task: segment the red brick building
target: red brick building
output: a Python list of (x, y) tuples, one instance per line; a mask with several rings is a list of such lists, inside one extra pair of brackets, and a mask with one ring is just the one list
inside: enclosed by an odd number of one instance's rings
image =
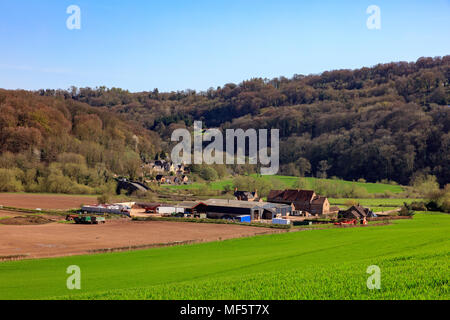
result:
[(272, 190), (268, 196), (268, 202), (275, 203), (294, 204), (296, 211), (302, 211), (307, 212), (314, 215), (324, 215), (330, 213), (330, 203), (326, 197), (322, 197), (318, 195), (313, 191), (309, 190)]

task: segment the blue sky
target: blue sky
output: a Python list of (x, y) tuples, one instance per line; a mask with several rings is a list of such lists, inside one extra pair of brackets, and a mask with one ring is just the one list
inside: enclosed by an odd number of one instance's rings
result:
[[(17, 89), (61, 88), (95, 86), (119, 87), (133, 91), (148, 91), (158, 87), (160, 91), (191, 89), (202, 90), (255, 77), (269, 78), (299, 74), (319, 73), (326, 70), (367, 66), (393, 61), (413, 61), (422, 56), (440, 56), (450, 54), (450, 0), (411, 1), (391, 0), (350, 1), (248, 0), (183, 0), (146, 1), (130, 0), (0, 0), (0, 88)], [(81, 9), (81, 30), (68, 30), (66, 26), (68, 5), (78, 5)], [(370, 4), (381, 8), (381, 30), (369, 30), (365, 24), (369, 16), (365, 11)]]

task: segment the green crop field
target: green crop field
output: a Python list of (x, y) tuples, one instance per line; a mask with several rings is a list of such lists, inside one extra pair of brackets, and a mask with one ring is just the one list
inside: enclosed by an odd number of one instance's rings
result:
[[(351, 185), (365, 188), (369, 194), (379, 193), (381, 194), (387, 191), (394, 193), (400, 193), (404, 191), (403, 187), (398, 185), (394, 185), (378, 183), (367, 183), (347, 181), (342, 180), (320, 179), (308, 177), (304, 180), (309, 184), (309, 189), (313, 189), (313, 185), (315, 181), (319, 180), (343, 184), (344, 185)], [(271, 180), (273, 179), (277, 180), (283, 184), (285, 188), (293, 188), (295, 184), (299, 178), (297, 177), (273, 175), (275, 176), (262, 176), (263, 179)], [(225, 179), (219, 181), (211, 182), (209, 187), (213, 190), (223, 190), (226, 185), (232, 186), (233, 182), (232, 179)], [(164, 186), (172, 189), (182, 189), (186, 190), (197, 189), (204, 187), (204, 183), (193, 183), (189, 185), (173, 186)]]
[[(294, 232), (201, 244), (129, 252), (0, 263), (0, 299), (47, 299), (56, 298), (79, 299), (449, 299), (448, 283), (449, 279), (450, 218), (448, 214), (417, 214), (414, 219), (394, 221), (392, 225), (362, 228), (336, 229)], [(71, 265), (77, 265), (81, 268), (82, 288), (77, 291), (69, 291), (66, 287), (66, 268)], [(369, 276), (365, 271), (371, 264), (381, 267), (381, 290), (369, 290), (365, 284)]]

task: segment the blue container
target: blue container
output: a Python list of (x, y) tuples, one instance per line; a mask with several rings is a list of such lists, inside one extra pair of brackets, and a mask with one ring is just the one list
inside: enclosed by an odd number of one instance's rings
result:
[(240, 222), (251, 223), (251, 216), (249, 215), (244, 215), (242, 216), (237, 216), (236, 219), (239, 223)]

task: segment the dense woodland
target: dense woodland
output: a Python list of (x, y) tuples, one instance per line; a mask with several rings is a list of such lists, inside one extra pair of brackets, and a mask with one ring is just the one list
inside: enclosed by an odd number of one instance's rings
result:
[(114, 175), (137, 176), (143, 160), (150, 159), (158, 151), (155, 146), (159, 136), (122, 119), (113, 113), (72, 100), (59, 97), (43, 97), (35, 93), (20, 91), (10, 91), (0, 90), (0, 191), (10, 191), (80, 193), (95, 193), (106, 192), (115, 188)]
[(96, 188), (98, 184), (86, 180), (101, 180), (98, 176), (112, 174), (134, 176), (138, 175), (139, 163), (170, 152), (170, 136), (174, 129), (182, 127), (192, 128), (193, 120), (203, 120), (207, 127), (234, 128), (279, 128), (282, 139), (280, 157), (283, 175), (330, 177), (334, 176), (348, 180), (364, 179), (370, 182), (389, 180), (408, 185), (417, 175), (434, 174), (442, 186), (450, 182), (450, 56), (439, 58), (422, 58), (413, 63), (403, 62), (382, 64), (369, 68), (325, 72), (319, 75), (296, 75), (291, 78), (254, 79), (201, 92), (190, 90), (162, 93), (156, 89), (148, 92), (132, 93), (118, 88), (72, 88), (68, 90), (41, 90), (37, 92), (13, 91), (0, 91), (0, 130), (1, 152), (0, 167), (9, 170), (21, 169), (22, 188), (28, 188), (28, 174), (46, 190), (52, 190), (44, 180), (54, 175), (65, 177), (75, 176), (71, 171), (76, 163), (91, 178), (77, 179), (79, 184)]

